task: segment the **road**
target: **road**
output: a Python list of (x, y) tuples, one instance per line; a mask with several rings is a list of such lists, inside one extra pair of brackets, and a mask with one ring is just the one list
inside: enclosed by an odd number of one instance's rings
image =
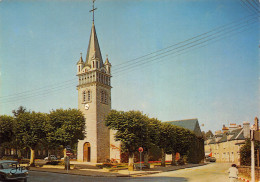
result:
[(127, 177), (110, 177), (106, 178), (102, 177), (94, 177), (86, 176), (72, 175), (53, 173), (44, 172), (30, 171), (30, 176), (27, 182), (69, 182), (73, 181), (78, 182), (107, 182), (111, 181), (116, 182), (123, 182), (127, 181), (134, 182), (142, 182), (146, 181), (153, 182), (173, 182), (171, 181), (178, 182), (225, 182), (229, 181), (227, 173), (224, 172), (229, 168), (230, 164), (225, 164), (213, 163), (208, 165), (180, 170), (149, 175), (142, 177), (137, 177), (133, 178)]
[(148, 176), (151, 177), (173, 177), (186, 178), (184, 179), (190, 182), (228, 182), (229, 180), (228, 175), (226, 172), (231, 165), (232, 164), (220, 163), (213, 163), (203, 166), (191, 168), (169, 172), (161, 173), (150, 175)]

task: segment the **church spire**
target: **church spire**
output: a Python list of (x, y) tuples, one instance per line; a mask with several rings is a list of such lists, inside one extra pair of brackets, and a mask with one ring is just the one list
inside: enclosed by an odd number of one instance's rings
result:
[(97, 8), (94, 7), (94, 4), (95, 0), (93, 0), (93, 3), (92, 10), (89, 11), (92, 12), (93, 12), (93, 21), (91, 31), (89, 42), (86, 58), (86, 64), (91, 65), (92, 58), (93, 59), (98, 59), (100, 64), (99, 67), (102, 67), (103, 65), (103, 61), (102, 56), (99, 45), (98, 40), (94, 23), (94, 12)]

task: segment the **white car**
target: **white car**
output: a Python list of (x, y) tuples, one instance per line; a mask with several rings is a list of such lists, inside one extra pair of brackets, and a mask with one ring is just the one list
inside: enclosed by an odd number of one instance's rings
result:
[(47, 161), (50, 159), (51, 160), (57, 160), (57, 157), (54, 155), (50, 155), (49, 159), (48, 157), (45, 157), (44, 160)]

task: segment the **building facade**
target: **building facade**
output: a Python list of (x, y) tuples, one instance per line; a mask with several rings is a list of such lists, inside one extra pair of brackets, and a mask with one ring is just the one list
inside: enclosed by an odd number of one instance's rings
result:
[(241, 125), (237, 125), (234, 128), (235, 124), (230, 124), (231, 127), (229, 127), (223, 126), (222, 132), (218, 131), (216, 133), (214, 136), (206, 140), (204, 145), (205, 149), (205, 154), (207, 155), (211, 154), (213, 158), (214, 157), (215, 157), (217, 162), (230, 162), (238, 164), (240, 164), (240, 149), (245, 143), (246, 138), (250, 138), (250, 123), (248, 122), (244, 122), (242, 128)]

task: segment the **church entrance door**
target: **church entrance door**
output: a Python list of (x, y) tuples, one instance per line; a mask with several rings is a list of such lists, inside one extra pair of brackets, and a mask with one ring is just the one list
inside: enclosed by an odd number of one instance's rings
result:
[(90, 143), (88, 142), (86, 142), (83, 147), (83, 161), (86, 162), (90, 162), (91, 150)]

